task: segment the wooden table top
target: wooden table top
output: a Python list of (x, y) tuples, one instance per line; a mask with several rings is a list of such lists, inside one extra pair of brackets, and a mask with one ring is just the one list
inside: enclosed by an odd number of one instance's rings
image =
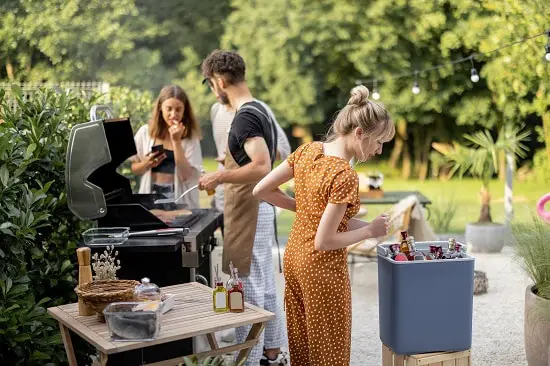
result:
[(410, 195), (416, 195), (421, 205), (425, 206), (432, 203), (431, 200), (418, 191), (384, 191), (384, 196), (379, 198), (371, 198), (361, 197), (360, 201), (362, 205), (363, 204), (395, 204)]
[(176, 295), (174, 307), (162, 316), (161, 328), (158, 336), (155, 340), (146, 342), (141, 341), (135, 342), (112, 342), (107, 324), (98, 322), (96, 315), (90, 316), (79, 316), (77, 303), (48, 308), (48, 314), (58, 321), (83, 338), (103, 353), (110, 354), (126, 351), (211, 333), (240, 326), (266, 322), (274, 318), (274, 314), (258, 307), (246, 303), (244, 313), (215, 313), (212, 308), (212, 289), (199, 283), (194, 282), (160, 288), (162, 292)]

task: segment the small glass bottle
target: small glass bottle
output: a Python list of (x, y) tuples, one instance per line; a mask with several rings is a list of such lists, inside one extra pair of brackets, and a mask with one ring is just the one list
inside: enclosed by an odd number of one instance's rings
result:
[(215, 278), (216, 287), (213, 291), (213, 311), (219, 313), (223, 313), (229, 311), (228, 300), (228, 292), (224, 286), (223, 282), (219, 276)]
[(426, 257), (423, 252), (420, 251), (416, 249), (415, 241), (413, 236), (409, 236), (407, 239), (409, 252), (408, 255), (408, 260), (412, 261), (425, 260), (426, 260)]
[(455, 258), (465, 258), (466, 256), (463, 245), (455, 241)]
[[(206, 190), (207, 194), (210, 196), (214, 195), (215, 194), (215, 190)], [(202, 165), (201, 167), (200, 165), (201, 175), (204, 175), (206, 173)]]
[(229, 276), (230, 276), (226, 284), (226, 288), (228, 291), (233, 287), (234, 277), (233, 278), (234, 272), (234, 267), (232, 261), (230, 261), (229, 264)]
[(443, 255), (443, 259), (451, 259), (456, 258), (457, 255), (456, 250), (456, 239), (454, 238), (450, 238), (448, 241), (448, 248), (447, 252)]
[(407, 256), (399, 251), (400, 245), (398, 244), (393, 244), (391, 245), (390, 246), (390, 253), (389, 255), (393, 260), (398, 261), (408, 261)]
[(235, 313), (244, 312), (244, 292), (243, 285), (242, 281), (238, 278), (238, 272), (237, 268), (234, 268), (233, 277), (232, 288), (228, 291), (229, 305), (229, 311)]
[(135, 300), (140, 301), (161, 301), (161, 292), (159, 287), (155, 284), (150, 282), (150, 279), (146, 277), (143, 277), (140, 284), (136, 286), (134, 292), (134, 296)]
[(408, 234), (407, 231), (401, 231), (400, 234), (401, 234), (400, 251), (400, 252), (405, 254), (408, 258), (409, 254), (409, 248), (407, 238)]

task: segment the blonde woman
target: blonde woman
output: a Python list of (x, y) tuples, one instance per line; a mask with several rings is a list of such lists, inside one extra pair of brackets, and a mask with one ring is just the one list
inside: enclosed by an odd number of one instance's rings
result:
[[(132, 158), (131, 170), (134, 174), (141, 177), (139, 193), (160, 193), (169, 198), (178, 197), (186, 190), (197, 184), (201, 174), (202, 156), (200, 144), (201, 133), (199, 124), (194, 115), (189, 99), (183, 89), (175, 84), (164, 87), (160, 92), (153, 109), (152, 118), (147, 125), (142, 126), (135, 135), (135, 140), (137, 155)], [(199, 208), (199, 194), (197, 189), (184, 196), (180, 203), (186, 204), (188, 208)]]
[[(393, 138), (395, 130), (389, 115), (382, 105), (368, 99), (369, 91), (364, 85), (353, 88), (349, 102), (339, 113), (334, 122), (326, 142), (313, 142), (301, 146), (286, 160), (257, 184), (253, 192), (256, 197), (277, 206), (297, 212), (291, 231), (284, 256), (285, 296), (291, 365), (296, 366), (349, 366), (351, 341), (351, 294), (346, 254), (346, 247), (363, 240), (387, 235), (388, 217), (382, 214), (369, 223), (353, 218), (359, 211), (358, 176), (348, 162), (353, 158), (363, 162), (382, 151), (383, 144)], [(278, 187), (294, 177), (295, 182), (295, 200), (284, 194)]]

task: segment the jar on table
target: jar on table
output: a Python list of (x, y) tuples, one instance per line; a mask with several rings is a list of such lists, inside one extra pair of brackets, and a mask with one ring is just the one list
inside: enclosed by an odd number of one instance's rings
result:
[(134, 298), (138, 301), (161, 301), (161, 292), (159, 287), (155, 284), (150, 282), (150, 278), (145, 277), (141, 279), (141, 284), (137, 285), (134, 291)]

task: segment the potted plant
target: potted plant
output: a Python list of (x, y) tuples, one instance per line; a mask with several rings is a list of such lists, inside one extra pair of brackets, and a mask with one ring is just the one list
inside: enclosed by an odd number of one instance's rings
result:
[(193, 356), (194, 357), (184, 357), (184, 363), (183, 363), (178, 366), (231, 366), (234, 364), (230, 364), (225, 361), (223, 357), (219, 356), (213, 357), (207, 357), (199, 361), (197, 358)]
[(524, 330), (525, 351), (529, 366), (548, 366), (548, 351), (550, 344), (550, 224), (545, 223), (533, 214), (533, 220), (529, 223), (523, 222), (513, 223), (512, 228), (516, 257), (533, 282), (527, 287), (525, 295)]
[(467, 224), (465, 235), (467, 244), (473, 251), (484, 252), (501, 252), (508, 230), (505, 225), (493, 222), (490, 209), (491, 197), (489, 189), (489, 184), (494, 175), (498, 173), (499, 167), (498, 157), (502, 154), (511, 154), (514, 158), (525, 157), (525, 152), (529, 149), (522, 143), (530, 136), (530, 131), (522, 131), (521, 126), (501, 129), (496, 140), (492, 136), (489, 130), (481, 131), (471, 135), (465, 134), (464, 138), (469, 142), (466, 146), (455, 142), (451, 144), (432, 143), (433, 148), (440, 153), (452, 167), (448, 177), (452, 177), (457, 172), (461, 178), (467, 173), (481, 181), (480, 199), (481, 203), (480, 215), (477, 222)]

